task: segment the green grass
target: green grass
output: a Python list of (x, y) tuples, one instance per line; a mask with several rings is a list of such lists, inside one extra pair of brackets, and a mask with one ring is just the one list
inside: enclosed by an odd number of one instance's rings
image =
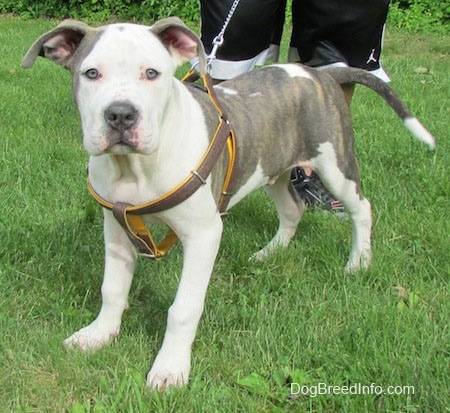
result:
[[(350, 248), (350, 222), (317, 212), (307, 212), (292, 245), (263, 263), (248, 263), (248, 257), (270, 239), (277, 225), (274, 208), (259, 191), (235, 208), (227, 219), (223, 239), (194, 348), (190, 386), (164, 394), (148, 391), (144, 379), (162, 340), (168, 308), (174, 295), (181, 266), (181, 252), (178, 246), (162, 262), (139, 261), (120, 339), (94, 355), (64, 350), (62, 339), (94, 318), (99, 308), (103, 257), (101, 212), (85, 189), (86, 156), (82, 148), (79, 119), (71, 97), (69, 74), (41, 58), (29, 72), (19, 68), (22, 57), (36, 37), (56, 24), (51, 21), (22, 21), (10, 18), (0, 18), (0, 120), (1, 124), (0, 227), (1, 234), (0, 299), (0, 410), (7, 412), (372, 412), (449, 412), (450, 220), (450, 156), (449, 107), (450, 85), (450, 37), (387, 32), (383, 61), (397, 91), (437, 138), (438, 148), (434, 153), (412, 139), (392, 112), (372, 92), (359, 88), (352, 104), (364, 192), (373, 203), (373, 265), (367, 272), (346, 277), (342, 270)], [(310, 386), (320, 383), (337, 386), (347, 385), (414, 386), (414, 395), (345, 395), (293, 396), (287, 399), (289, 379)]]

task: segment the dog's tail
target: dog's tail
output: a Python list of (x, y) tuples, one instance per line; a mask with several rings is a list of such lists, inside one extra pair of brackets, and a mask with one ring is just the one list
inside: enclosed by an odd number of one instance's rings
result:
[(373, 90), (381, 96), (386, 101), (402, 120), (406, 128), (419, 140), (427, 144), (431, 149), (435, 149), (435, 140), (432, 135), (410, 111), (404, 102), (400, 98), (387, 84), (377, 77), (364, 70), (355, 68), (350, 68), (336, 67), (325, 70), (340, 84), (356, 83), (361, 84)]

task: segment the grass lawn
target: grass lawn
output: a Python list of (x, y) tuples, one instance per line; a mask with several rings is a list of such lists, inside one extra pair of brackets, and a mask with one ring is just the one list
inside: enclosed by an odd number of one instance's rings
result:
[[(85, 187), (86, 156), (82, 147), (79, 117), (72, 102), (69, 73), (41, 58), (29, 72), (19, 68), (22, 57), (36, 37), (56, 24), (51, 21), (25, 21), (4, 17), (0, 19), (0, 157), (1, 251), (0, 274), (0, 410), (4, 412), (221, 412), (450, 412), (450, 265), (450, 154), (450, 37), (387, 32), (383, 64), (393, 79), (392, 86), (436, 137), (438, 146), (434, 153), (411, 137), (390, 109), (372, 92), (358, 87), (352, 106), (363, 189), (373, 205), (373, 266), (366, 272), (350, 276), (342, 274), (350, 246), (350, 222), (319, 212), (307, 212), (290, 247), (262, 263), (248, 263), (248, 257), (270, 239), (277, 225), (274, 208), (259, 191), (237, 206), (227, 218), (222, 245), (208, 293), (207, 302), (194, 347), (191, 381), (187, 387), (161, 394), (145, 388), (145, 377), (162, 340), (167, 312), (176, 290), (182, 259), (179, 246), (166, 259), (156, 262), (140, 259), (130, 297), (130, 310), (125, 314), (121, 335), (113, 344), (94, 354), (66, 350), (61, 343), (69, 334), (93, 320), (99, 308), (103, 261), (102, 214)], [(290, 381), (299, 384), (290, 396)], [(324, 386), (340, 386), (325, 393)]]

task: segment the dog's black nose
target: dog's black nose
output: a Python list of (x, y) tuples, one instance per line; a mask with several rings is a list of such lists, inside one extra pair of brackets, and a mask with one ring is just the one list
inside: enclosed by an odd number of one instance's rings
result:
[(115, 102), (110, 105), (106, 110), (104, 116), (107, 123), (111, 128), (118, 130), (126, 130), (131, 128), (136, 122), (138, 118), (138, 112), (136, 108), (131, 104), (127, 102)]

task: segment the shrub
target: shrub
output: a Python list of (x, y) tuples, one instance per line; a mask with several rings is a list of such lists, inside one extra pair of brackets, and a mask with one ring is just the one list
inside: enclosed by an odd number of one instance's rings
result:
[(122, 20), (146, 22), (151, 22), (163, 17), (172, 15), (176, 15), (186, 20), (194, 22), (199, 20), (199, 4), (198, 0), (187, 0), (183, 2), (174, 2), (170, 0), (67, 0), (0, 0), (0, 13), (11, 13), (19, 15), (25, 18), (50, 17), (57, 18), (76, 18), (95, 21)]
[(428, 31), (449, 32), (450, 18), (450, 2), (447, 0), (394, 0), (391, 5), (389, 15), (389, 22), (400, 28), (411, 32)]
[[(91, 21), (105, 21), (118, 20), (136, 21), (147, 23), (172, 15), (176, 15), (190, 22), (197, 22), (199, 18), (199, 0), (186, 0), (182, 2), (176, 2), (168, 0), (41, 0), (0, 0), (0, 13), (13, 13), (26, 18), (48, 17), (59, 18), (76, 18)], [(389, 21), (392, 25), (408, 31), (449, 31), (450, 19), (450, 3), (446, 0), (392, 0), (389, 16)], [(288, 9), (288, 20), (291, 14)]]

